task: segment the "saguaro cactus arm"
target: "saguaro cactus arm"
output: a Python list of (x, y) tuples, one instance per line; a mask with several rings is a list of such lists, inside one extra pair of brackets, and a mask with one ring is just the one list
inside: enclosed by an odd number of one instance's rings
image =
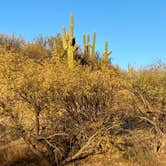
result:
[(92, 47), (92, 60), (95, 60), (95, 52), (96, 38), (96, 32), (94, 32), (93, 40)]
[(63, 48), (66, 49), (67, 49), (68, 45), (67, 40), (68, 42), (66, 31), (64, 26), (62, 29), (62, 36)]
[[(69, 37), (70, 39), (68, 40), (72, 41), (74, 34), (74, 16), (72, 15), (70, 16), (70, 20), (69, 33)], [(71, 44), (71, 43), (70, 42), (70, 44)]]
[(86, 58), (87, 52), (87, 48), (86, 35), (83, 35), (83, 39), (84, 47), (84, 55)]
[(84, 55), (87, 60), (91, 60), (91, 62), (95, 60), (95, 55), (96, 51), (95, 53), (96, 39), (96, 32), (94, 32), (93, 41), (91, 45), (90, 42), (90, 34), (86, 35), (88, 36), (84, 35), (83, 34), (84, 49)]

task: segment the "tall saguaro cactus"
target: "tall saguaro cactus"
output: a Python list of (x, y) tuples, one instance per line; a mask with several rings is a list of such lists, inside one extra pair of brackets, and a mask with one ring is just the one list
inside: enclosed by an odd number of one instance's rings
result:
[(83, 35), (84, 47), (84, 56), (87, 61), (90, 59), (90, 46), (91, 48), (90, 41), (90, 34), (86, 35)]
[(73, 68), (74, 59), (73, 55), (74, 57), (74, 51), (76, 50), (77, 46), (78, 45), (73, 45), (74, 35), (74, 16), (72, 15), (71, 14), (70, 19), (69, 31), (67, 34), (65, 29), (63, 26), (62, 31), (62, 35), (63, 47), (67, 52), (68, 60), (68, 64), (69, 68)]
[[(65, 51), (66, 49), (68, 60), (68, 64), (69, 68), (73, 68), (74, 62), (74, 54), (75, 50), (79, 47), (75, 44), (74, 33), (74, 17), (72, 14), (70, 17), (70, 23), (68, 32), (66, 32), (66, 30), (63, 26), (62, 31), (62, 35), (63, 47)], [(96, 56), (96, 49), (95, 51), (96, 43), (96, 32), (94, 32), (93, 39), (92, 43), (90, 43), (90, 35), (83, 35), (84, 49), (84, 57), (88, 63), (88, 60), (91, 64), (95, 64)], [(112, 52), (112, 50), (110, 51), (108, 51), (108, 41), (105, 41), (105, 50), (103, 54), (103, 58), (102, 58), (104, 63), (109, 63), (109, 56)]]
[(87, 61), (88, 60), (94, 61), (95, 59), (96, 50), (95, 52), (96, 40), (96, 32), (94, 32), (93, 41), (91, 45), (90, 42), (90, 34), (86, 35), (83, 35), (84, 47), (84, 55)]
[(110, 51), (108, 51), (108, 41), (105, 41), (105, 50), (103, 56), (103, 61), (106, 63), (110, 62), (109, 61), (109, 55), (112, 54), (112, 50)]
[(92, 56), (91, 54), (92, 61), (94, 61), (96, 56), (95, 48), (96, 42), (96, 32), (94, 32), (93, 40), (92, 47)]

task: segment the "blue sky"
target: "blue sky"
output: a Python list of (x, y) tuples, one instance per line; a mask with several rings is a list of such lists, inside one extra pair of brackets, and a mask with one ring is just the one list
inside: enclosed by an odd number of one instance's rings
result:
[(0, 33), (6, 33), (8, 34), (13, 33), (24, 36), (28, 40), (32, 40), (41, 33), (46, 36), (54, 35), (61, 31), (61, 27), (64, 26), (68, 27), (70, 14), (73, 13), (75, 17), (75, 35), (79, 44), (82, 44), (82, 34), (87, 33), (93, 35), (93, 31), (97, 31), (97, 50), (101, 52), (104, 48), (104, 41), (109, 40), (109, 48), (113, 50), (112, 58), (112, 62), (119, 65), (123, 68), (127, 68), (128, 63), (137, 67), (147, 65), (159, 60), (166, 62), (166, 0), (0, 0)]

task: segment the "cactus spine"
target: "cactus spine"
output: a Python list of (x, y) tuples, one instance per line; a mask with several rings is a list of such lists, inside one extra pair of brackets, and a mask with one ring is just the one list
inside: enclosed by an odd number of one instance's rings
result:
[(108, 41), (105, 41), (105, 50), (103, 56), (103, 61), (106, 63), (110, 62), (109, 61), (109, 56), (112, 52), (112, 50), (110, 51), (108, 51)]
[(68, 60), (68, 64), (69, 68), (73, 68), (74, 59), (73, 55), (74, 57), (74, 51), (76, 50), (77, 46), (78, 45), (72, 45), (73, 43), (72, 44), (74, 37), (74, 16), (72, 15), (71, 14), (70, 19), (69, 31), (67, 34), (65, 29), (63, 26), (62, 31), (62, 38), (64, 51), (65, 49), (67, 52)]

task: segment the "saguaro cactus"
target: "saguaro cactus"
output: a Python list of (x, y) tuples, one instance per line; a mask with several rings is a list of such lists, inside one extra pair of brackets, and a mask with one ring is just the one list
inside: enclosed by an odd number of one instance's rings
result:
[(91, 54), (92, 61), (94, 61), (96, 56), (95, 48), (96, 42), (96, 32), (94, 32), (93, 40), (92, 47), (92, 56)]
[(84, 47), (84, 56), (88, 55), (87, 54), (87, 46), (86, 35), (83, 35), (83, 39)]
[(110, 51), (108, 51), (108, 41), (105, 41), (105, 50), (103, 56), (103, 61), (106, 63), (110, 62), (109, 61), (109, 55), (112, 54), (112, 50)]
[(95, 60), (95, 56), (96, 50), (95, 52), (96, 40), (96, 32), (94, 32), (93, 41), (91, 45), (90, 42), (90, 34), (86, 35), (83, 35), (84, 47), (84, 55), (87, 61), (88, 60), (94, 61)]
[(83, 35), (84, 47), (84, 56), (87, 61), (90, 59), (90, 46), (91, 48), (90, 41), (90, 34), (86, 35)]
[(74, 17), (72, 14), (70, 18), (69, 32), (67, 34), (65, 29), (63, 26), (62, 31), (62, 35), (63, 47), (66, 51), (67, 49), (68, 63), (69, 68), (73, 68), (73, 63), (74, 57), (73, 59), (74, 53), (75, 49), (76, 51), (77, 45), (73, 45), (74, 35)]

